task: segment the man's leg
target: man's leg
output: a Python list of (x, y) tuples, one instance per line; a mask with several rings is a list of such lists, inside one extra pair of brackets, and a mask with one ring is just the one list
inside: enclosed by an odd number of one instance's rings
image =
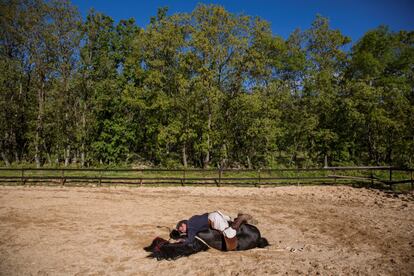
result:
[(210, 213), (208, 218), (211, 222), (211, 227), (222, 232), (224, 236), (226, 245), (226, 249), (229, 251), (236, 250), (238, 244), (236, 235), (237, 231), (241, 224), (245, 223), (253, 217), (247, 214), (239, 214), (230, 227), (227, 220), (223, 214), (217, 211), (217, 212)]
[(228, 221), (224, 219), (222, 215), (218, 212), (211, 212), (213, 213), (209, 213), (208, 218), (209, 219), (211, 223), (211, 227), (216, 230), (218, 230), (222, 232), (227, 228), (229, 227)]
[(232, 221), (232, 218), (230, 216), (226, 215), (219, 211), (215, 211), (222, 216), (226, 221)]

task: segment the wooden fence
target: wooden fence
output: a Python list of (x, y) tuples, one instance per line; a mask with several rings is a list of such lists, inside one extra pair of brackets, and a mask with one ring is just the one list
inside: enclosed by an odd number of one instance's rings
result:
[(314, 184), (358, 184), (374, 186), (378, 185), (392, 188), (399, 184), (410, 184), (412, 190), (414, 185), (413, 174), (414, 169), (404, 169), (388, 167), (335, 167), (300, 169), (260, 169), (256, 170), (218, 169), (95, 169), (87, 168), (83, 169), (67, 168), (0, 168), (0, 183), (8, 185), (34, 185), (38, 184), (61, 185), (134, 185), (138, 186), (149, 185), (213, 185), (217, 186), (242, 185), (262, 186), (271, 185)]

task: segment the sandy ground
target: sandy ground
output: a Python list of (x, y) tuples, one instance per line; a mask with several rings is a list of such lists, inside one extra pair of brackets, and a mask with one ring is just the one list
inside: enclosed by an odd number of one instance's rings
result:
[[(413, 195), (396, 196), (377, 191), (347, 187), (216, 188), (191, 187), (173, 188), (144, 188), (113, 187), (109, 188), (45, 187), (0, 187), (0, 275), (219, 275), (305, 274), (310, 275), (414, 275), (414, 206)], [(240, 210), (252, 214), (258, 221), (258, 227), (272, 245), (266, 248), (240, 252), (220, 252), (211, 249), (176, 261), (158, 261), (146, 258), (147, 253), (141, 248), (147, 245), (157, 236), (168, 238), (168, 230), (162, 226), (173, 226), (179, 219), (218, 209), (233, 216)]]

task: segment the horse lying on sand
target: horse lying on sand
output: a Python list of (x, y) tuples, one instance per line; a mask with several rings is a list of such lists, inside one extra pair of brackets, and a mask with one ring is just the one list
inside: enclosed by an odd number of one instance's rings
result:
[[(228, 251), (226, 245), (223, 234), (219, 231), (213, 229), (209, 229), (198, 233), (195, 240), (190, 244), (185, 244), (181, 242), (176, 243), (172, 243), (167, 240), (158, 237), (154, 239), (151, 245), (144, 248), (147, 252), (152, 252), (147, 258), (155, 258), (158, 260), (175, 260), (181, 257), (188, 256), (212, 248), (223, 251)], [(236, 234), (237, 240), (237, 246), (234, 250), (239, 251), (257, 248), (263, 248), (269, 245), (268, 241), (262, 237), (258, 228), (253, 225), (245, 223), (241, 225)], [(183, 238), (177, 230), (172, 230), (170, 234), (170, 239), (179, 240), (177, 239)]]

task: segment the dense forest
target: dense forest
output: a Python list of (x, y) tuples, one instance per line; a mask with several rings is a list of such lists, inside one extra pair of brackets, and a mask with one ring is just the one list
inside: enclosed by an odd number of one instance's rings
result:
[(133, 18), (116, 22), (111, 17), (93, 10), (83, 20), (74, 4), (65, 1), (23, 0), (0, 0), (0, 68), (0, 139), (1, 165), (32, 164), (39, 166), (69, 166), (129, 165), (143, 164), (165, 167), (271, 167), (322, 166), (326, 160), (329, 165), (392, 165), (410, 167), (414, 166), (414, 30), (391, 31), (386, 25), (368, 31), (357, 41), (353, 42), (339, 30), (332, 29), (327, 18), (317, 15), (308, 30), (293, 30), (287, 40), (272, 33), (269, 22), (257, 17), (230, 13), (220, 6), (199, 4), (191, 13), (168, 14), (168, 8), (160, 8), (146, 28), (137, 27)]

